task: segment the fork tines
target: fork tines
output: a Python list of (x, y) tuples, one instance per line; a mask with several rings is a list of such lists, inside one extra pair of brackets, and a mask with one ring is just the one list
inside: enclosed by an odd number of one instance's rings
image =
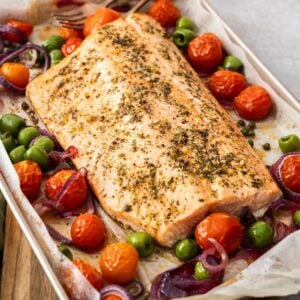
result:
[[(52, 16), (59, 24), (65, 27), (79, 30), (83, 28), (84, 22), (84, 21), (87, 16), (84, 12), (84, 10), (82, 7), (78, 7), (69, 10), (61, 11), (53, 13)], [(141, 0), (137, 2), (135, 6), (128, 11), (125, 15), (127, 15), (134, 12), (138, 10), (148, 2), (151, 0)], [(99, 4), (99, 7), (106, 7), (112, 4), (118, 0), (106, 0)], [(90, 4), (85, 4), (88, 5)]]

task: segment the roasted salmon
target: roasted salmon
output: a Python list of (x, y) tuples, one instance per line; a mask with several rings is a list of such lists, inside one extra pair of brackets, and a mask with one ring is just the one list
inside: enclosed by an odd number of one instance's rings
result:
[(281, 193), (266, 168), (225, 111), (214, 98), (172, 42), (167, 37), (161, 26), (145, 14), (134, 14), (118, 20), (95, 30), (74, 53), (31, 82), (26, 90), (34, 108), (48, 129), (53, 132), (63, 147), (74, 145), (79, 149), (79, 156), (73, 160), (77, 168), (85, 167), (88, 171), (88, 180), (101, 205), (111, 217), (134, 229), (149, 232), (162, 246), (170, 246), (189, 235), (196, 224), (210, 212), (223, 211), (238, 215), (247, 207), (254, 211), (263, 208), (279, 197)]

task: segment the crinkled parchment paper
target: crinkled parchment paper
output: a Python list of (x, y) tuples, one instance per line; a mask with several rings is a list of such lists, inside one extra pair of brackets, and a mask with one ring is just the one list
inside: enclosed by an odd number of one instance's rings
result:
[[(300, 254), (300, 230), (289, 236), (247, 268), (205, 295), (189, 297), (185, 299), (233, 299), (245, 296), (254, 296), (258, 297), (269, 296), (281, 296), (295, 294), (300, 291)], [(277, 144), (278, 138), (289, 133), (295, 133), (300, 135), (299, 113), (292, 108), (281, 99), (271, 87), (263, 81), (248, 61), (243, 50), (229, 39), (225, 32), (219, 19), (206, 11), (199, 0), (182, 0), (175, 3), (180, 7), (182, 14), (192, 18), (197, 26), (199, 33), (210, 31), (218, 35), (228, 53), (238, 56), (245, 64), (245, 74), (249, 82), (262, 85), (269, 91), (276, 107), (271, 116), (264, 121), (257, 124), (256, 137), (254, 142), (256, 150), (266, 164), (272, 164), (280, 155)], [(61, 253), (57, 251), (56, 244), (49, 236), (43, 222), (23, 194), (17, 184), (18, 178), (1, 143), (0, 144), (0, 170), (13, 194), (16, 202), (30, 225), (57, 276), (73, 299), (99, 299), (99, 295), (75, 267)], [(179, 262), (170, 251), (163, 251), (159, 249), (157, 253), (139, 263), (138, 277), (149, 289), (151, 281), (156, 275), (179, 264)], [(12, 97), (0, 90), (0, 115), (9, 111), (20, 113), (28, 119), (29, 115), (20, 110), (20, 103), (26, 99), (22, 97)], [(104, 220), (109, 232), (108, 241), (123, 240), (127, 234), (127, 230), (122, 228), (119, 224), (115, 222), (97, 205), (98, 212)], [(46, 216), (45, 221), (69, 236), (70, 220), (64, 220), (51, 216)], [(73, 250), (75, 257), (82, 257), (98, 267), (98, 261), (99, 253), (87, 255), (77, 250)], [(266, 141), (271, 144), (271, 151), (266, 153), (259, 150)], [(232, 267), (230, 271), (234, 273), (235, 269)], [(38, 40), (37, 35), (33, 39)], [(231, 115), (236, 118), (235, 114)]]

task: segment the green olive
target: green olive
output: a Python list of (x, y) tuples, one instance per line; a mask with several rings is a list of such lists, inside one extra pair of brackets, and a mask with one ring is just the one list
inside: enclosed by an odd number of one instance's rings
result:
[(210, 273), (205, 269), (201, 261), (200, 261), (196, 263), (194, 273), (194, 277), (198, 280), (202, 280), (206, 279), (210, 277)]
[(17, 163), (23, 160), (24, 160), (24, 155), (26, 151), (26, 147), (25, 149), (24, 145), (21, 145), (17, 147), (12, 150), (9, 154), (10, 160), (11, 158), (12, 163)]
[(185, 17), (181, 17), (177, 22), (176, 25), (176, 29), (181, 28), (188, 29), (193, 31), (195, 28), (195, 26), (193, 22), (190, 18)]
[(294, 214), (294, 221), (297, 226), (300, 227), (300, 210), (297, 210)]
[(60, 49), (61, 47), (65, 42), (65, 40), (61, 37), (58, 35), (52, 35), (42, 42), (42, 46), (49, 52), (55, 49)]
[(185, 261), (190, 259), (194, 257), (198, 254), (199, 250), (199, 249), (195, 240), (191, 239), (185, 239), (181, 241), (176, 245), (175, 253), (176, 257), (182, 261)]
[(253, 225), (249, 228), (248, 233), (250, 239), (250, 243), (255, 247), (260, 248), (264, 248), (268, 246), (272, 243), (273, 239), (273, 230), (271, 226), (267, 223), (263, 221), (257, 221), (256, 223), (252, 224)]
[(17, 145), (13, 137), (9, 135), (6, 134), (1, 137), (1, 140), (7, 152), (8, 153), (12, 151)]
[(290, 135), (282, 137), (279, 140), (279, 146), (282, 152), (285, 153), (296, 151), (299, 151), (300, 149), (300, 139), (297, 135), (293, 134), (290, 134)]
[(52, 139), (48, 137), (44, 136), (39, 136), (34, 142), (32, 146), (34, 146), (39, 147), (43, 149), (47, 152), (49, 152), (55, 149), (55, 145)]
[(36, 162), (37, 163), (43, 168), (47, 167), (48, 161), (48, 155), (46, 151), (40, 147), (32, 146), (26, 151), (24, 155), (24, 159)]
[(51, 65), (54, 65), (59, 63), (64, 57), (64, 56), (61, 50), (57, 49), (53, 49), (55, 50), (50, 51), (49, 56), (50, 54)]
[(18, 138), (18, 143), (25, 146), (26, 147), (28, 146), (31, 140), (40, 135), (40, 134), (37, 128), (33, 127), (25, 127), (27, 128), (23, 128), (19, 133)]
[(15, 137), (18, 136), (19, 130), (24, 127), (25, 127), (26, 124), (24, 119), (16, 115), (12, 114), (5, 114), (7, 115), (3, 115), (0, 120), (0, 128), (1, 132), (7, 132), (11, 134), (11, 135)]
[(128, 243), (135, 247), (138, 252), (140, 257), (147, 257), (151, 255), (154, 251), (155, 247), (153, 239), (148, 233), (144, 232), (134, 232), (136, 233), (129, 234), (126, 240), (127, 242)]
[(189, 29), (181, 28), (177, 28), (173, 34), (173, 40), (176, 45), (181, 48), (188, 46), (189, 42), (195, 38), (197, 36), (195, 32)]
[(62, 244), (60, 245), (57, 246), (57, 247), (60, 252), (72, 261), (73, 259), (73, 255), (70, 249), (64, 245)]
[(242, 61), (238, 58), (234, 56), (226, 56), (223, 62), (223, 66), (226, 70), (227, 69), (234, 71), (240, 71), (242, 69), (243, 65)]

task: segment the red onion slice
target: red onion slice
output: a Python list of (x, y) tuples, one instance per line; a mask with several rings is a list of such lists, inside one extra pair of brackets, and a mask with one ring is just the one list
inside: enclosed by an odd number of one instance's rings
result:
[[(204, 267), (209, 273), (216, 273), (221, 271), (225, 269), (225, 268), (228, 263), (228, 256), (226, 252), (222, 246), (215, 239), (209, 238), (208, 237), (209, 242), (213, 245), (214, 249), (212, 248), (206, 250), (201, 254), (200, 259), (201, 260)], [(211, 265), (208, 260), (208, 257), (212, 255), (216, 255), (220, 257), (221, 261), (218, 265)]]
[[(15, 58), (19, 57), (19, 55), (28, 50), (33, 49), (37, 50), (37, 51), (43, 55), (45, 60), (44, 67), (43, 71), (45, 71), (49, 68), (50, 64), (50, 58), (48, 52), (44, 48), (34, 44), (30, 43), (26, 43), (24, 46), (17, 50), (7, 55), (0, 60), (0, 66), (4, 63), (9, 61), (13, 61)], [(16, 86), (1, 75), (0, 76), (0, 84), (7, 90), (15, 93), (24, 94), (26, 89), (25, 88), (21, 88)]]
[(5, 24), (0, 24), (0, 34), (11, 33), (12, 33), (19, 36), (20, 40), (23, 42), (27, 40), (27, 38), (25, 34), (20, 30), (15, 27)]
[(48, 224), (45, 223), (46, 229), (47, 227), (48, 232), (52, 238), (56, 240), (65, 245), (72, 246), (73, 246), (73, 241), (70, 239), (64, 236), (58, 232), (58, 231)]
[(112, 284), (110, 285), (108, 285), (100, 290), (100, 292), (101, 298), (108, 297), (106, 296), (112, 295), (116, 296), (122, 299), (123, 300), (132, 300), (132, 298), (125, 288), (122, 287), (118, 285)]
[(90, 191), (88, 191), (87, 202), (86, 200), (87, 208), (87, 213), (91, 214), (95, 214), (96, 208), (95, 210), (95, 205), (93, 196)]
[[(176, 298), (185, 297), (193, 295), (203, 294), (207, 292), (216, 286), (220, 283), (224, 275), (224, 271), (214, 273), (207, 279), (202, 280), (198, 280), (194, 278), (194, 271), (196, 263), (199, 261), (200, 255), (196, 258), (191, 260), (176, 268), (167, 271), (159, 275), (154, 281), (151, 287), (150, 295), (150, 299), (155, 300), (162, 300)], [(210, 256), (208, 259), (210, 265), (217, 265), (217, 261), (214, 257)]]
[(135, 280), (131, 282), (125, 287), (129, 294), (134, 298), (136, 298), (142, 295), (144, 291), (144, 288), (141, 282)]
[(274, 234), (274, 243), (278, 243), (279, 242), (283, 239), (293, 231), (293, 229), (292, 227), (285, 224), (284, 223), (277, 220), (275, 220), (273, 224)]
[(300, 193), (295, 192), (289, 189), (284, 183), (281, 176), (281, 172), (280, 171), (283, 163), (286, 158), (292, 156), (299, 156), (300, 154), (300, 152), (291, 152), (281, 156), (281, 157), (276, 163), (271, 166), (270, 171), (272, 175), (276, 181), (283, 192), (285, 196), (289, 200), (300, 203)]
[(260, 257), (262, 253), (261, 253), (255, 249), (249, 248), (245, 249), (243, 249), (238, 252), (234, 257), (230, 258), (230, 261), (241, 260), (241, 259), (246, 261), (248, 264), (248, 265), (250, 264)]
[(0, 34), (0, 53), (2, 53), (4, 49), (4, 43), (2, 38)]
[(64, 197), (68, 192), (71, 186), (77, 181), (79, 177), (83, 177), (86, 178), (87, 173), (86, 169), (82, 168), (81, 168), (73, 174), (70, 177), (63, 185), (60, 191), (55, 199), (53, 199), (53, 206), (58, 212), (62, 213), (66, 212), (65, 209), (62, 204), (62, 200)]
[(27, 68), (32, 68), (36, 63), (38, 59), (38, 53), (36, 49), (31, 49), (23, 52), (19, 55), (20, 63), (24, 64)]
[(53, 151), (49, 152), (49, 156), (54, 162), (59, 163), (67, 159), (71, 158), (75, 158), (78, 154), (78, 149), (74, 146), (70, 146), (64, 151)]

